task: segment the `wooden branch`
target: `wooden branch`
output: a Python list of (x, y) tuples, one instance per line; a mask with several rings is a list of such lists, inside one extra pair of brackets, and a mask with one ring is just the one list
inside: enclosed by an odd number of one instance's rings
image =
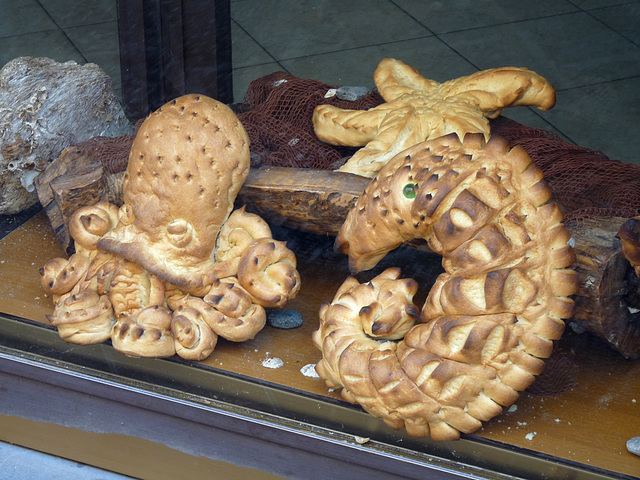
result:
[(265, 167), (251, 170), (248, 178), (240, 192), (235, 205), (247, 204), (247, 209), (262, 216), (268, 223), (277, 224), (312, 233), (327, 235), (337, 235), (338, 231), (351, 207), (369, 183), (370, 179), (348, 173), (280, 167)]
[(73, 246), (67, 228), (69, 220), (75, 211), (82, 206), (94, 204), (101, 200), (107, 200), (116, 203), (121, 202), (121, 180), (124, 173), (118, 174), (111, 174), (105, 171), (100, 161), (74, 147), (69, 147), (38, 176), (35, 183), (39, 199), (44, 208), (54, 230), (58, 240), (66, 251), (72, 250)]

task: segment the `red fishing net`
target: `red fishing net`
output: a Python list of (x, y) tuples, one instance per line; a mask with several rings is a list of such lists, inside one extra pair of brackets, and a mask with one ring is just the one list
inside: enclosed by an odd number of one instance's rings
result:
[(253, 165), (273, 165), (291, 167), (321, 169), (335, 169), (343, 158), (352, 154), (354, 149), (338, 147), (321, 142), (316, 138), (313, 130), (312, 117), (315, 107), (321, 104), (328, 104), (345, 109), (366, 110), (384, 102), (378, 93), (372, 91), (355, 101), (342, 100), (336, 93), (337, 87), (314, 80), (300, 79), (285, 72), (276, 72), (251, 82), (243, 104), (244, 111), (238, 115), (250, 138)]
[(101, 161), (105, 170), (110, 173), (117, 173), (125, 170), (128, 163), (128, 158), (134, 136), (131, 135), (116, 137), (94, 137), (86, 141), (74, 145), (79, 154), (92, 157)]
[(521, 145), (532, 159), (541, 169), (556, 201), (561, 207), (565, 215), (565, 222), (579, 222), (596, 217), (632, 217), (640, 214), (640, 165), (632, 164), (610, 159), (600, 151), (570, 144), (552, 132), (525, 126), (504, 117), (499, 117), (492, 121), (491, 130), (493, 134), (503, 136), (513, 145)]
[[(339, 87), (315, 80), (298, 78), (285, 72), (276, 72), (255, 80), (250, 84), (243, 103), (233, 106), (248, 133), (251, 143), (252, 167), (266, 165), (318, 169), (336, 169), (355, 148), (334, 146), (320, 141), (315, 137), (312, 122), (313, 109), (320, 104), (330, 104), (343, 109), (364, 110), (380, 105), (384, 101), (374, 89), (355, 101), (341, 99), (336, 93)], [(640, 165), (626, 163), (611, 159), (599, 151), (567, 143), (551, 131), (529, 127), (501, 116), (491, 121), (492, 134), (504, 137), (513, 145), (521, 145), (543, 172), (555, 199), (562, 208), (566, 222), (582, 222), (594, 217), (631, 217), (640, 215)], [(107, 171), (114, 173), (125, 170), (133, 135), (114, 138), (96, 137), (75, 146), (84, 153), (101, 159)]]
[[(277, 72), (255, 80), (250, 84), (239, 116), (249, 134), (255, 164), (324, 169), (334, 169), (351, 151), (321, 142), (314, 135), (312, 123), (313, 110), (320, 104), (329, 104), (345, 109), (366, 110), (382, 103), (383, 99), (374, 91), (355, 101), (340, 100), (336, 95), (325, 98), (338, 87), (314, 80), (300, 79), (284, 72)], [(568, 143), (551, 131), (528, 127), (501, 116), (491, 122), (492, 134), (503, 136), (513, 145), (521, 145), (542, 170), (556, 200), (561, 206), (568, 220), (578, 221), (584, 218), (617, 216), (630, 217), (640, 214), (640, 166), (609, 159), (602, 152)]]

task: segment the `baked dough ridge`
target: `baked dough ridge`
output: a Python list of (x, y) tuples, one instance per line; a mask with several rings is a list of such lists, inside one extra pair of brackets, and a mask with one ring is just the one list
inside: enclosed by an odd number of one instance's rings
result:
[(315, 108), (312, 121), (315, 133), (320, 140), (334, 145), (363, 146), (338, 170), (372, 178), (394, 156), (407, 148), (427, 140), (454, 133), (461, 139), (468, 133), (482, 133), (487, 141), (491, 133), (488, 119), (497, 117), (504, 108), (525, 105), (547, 110), (554, 106), (556, 99), (555, 90), (545, 78), (526, 68), (508, 66), (484, 70), (441, 83), (422, 77), (416, 69), (396, 59), (384, 58), (374, 72), (374, 82), (385, 103), (365, 111), (344, 109), (324, 104)]
[(167, 357), (176, 354), (186, 359), (200, 361), (212, 353), (220, 336), (230, 341), (241, 342), (253, 338), (266, 324), (265, 307), (281, 307), (296, 296), (301, 286), (295, 256), (284, 243), (274, 240), (267, 222), (243, 207), (233, 211), (235, 198), (247, 176), (249, 167), (249, 139), (242, 125), (229, 107), (204, 95), (190, 94), (175, 99), (154, 112), (143, 122), (134, 140), (123, 184), (124, 202), (121, 207), (105, 202), (79, 208), (70, 218), (69, 229), (77, 251), (68, 259), (53, 259), (40, 269), (42, 289), (53, 296), (54, 311), (48, 318), (66, 341), (82, 344), (100, 343), (110, 339), (114, 348), (128, 355), (148, 357)]
[[(406, 428), (408, 435), (444, 440), (458, 439), (461, 433), (472, 433), (513, 403), (542, 371), (554, 345), (564, 331), (564, 320), (574, 315), (574, 305), (570, 296), (578, 291), (577, 274), (571, 267), (575, 259), (569, 234), (540, 171), (521, 147), (511, 148), (503, 138), (491, 137), (487, 142), (482, 134), (467, 134), (462, 142), (455, 133), (411, 147), (392, 159), (371, 182), (347, 216), (335, 243), (349, 258), (350, 269), (355, 273), (372, 268), (391, 250), (405, 242), (418, 238), (426, 239), (431, 249), (442, 256), (444, 270), (429, 292), (419, 316), (411, 313), (414, 290), (408, 289), (398, 269), (388, 269), (364, 285), (351, 277), (340, 287), (332, 302), (321, 306), (319, 327), (312, 339), (323, 355), (315, 368), (330, 388), (341, 388), (342, 395), (396, 429)], [(392, 337), (374, 337), (364, 329), (362, 319), (375, 306), (380, 316), (367, 324), (392, 321), (405, 327), (413, 321), (417, 322), (398, 342)], [(380, 325), (375, 330), (389, 330)]]

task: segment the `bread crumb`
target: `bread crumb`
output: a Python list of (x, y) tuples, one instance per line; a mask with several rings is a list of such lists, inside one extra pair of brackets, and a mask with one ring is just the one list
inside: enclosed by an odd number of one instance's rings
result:
[(533, 440), (534, 436), (537, 435), (537, 432), (531, 432), (526, 435), (525, 438), (530, 441)]
[(517, 410), (517, 406), (518, 405), (514, 404), (512, 405), (508, 408), (507, 412), (512, 413), (510, 412), (515, 412)]
[(365, 437), (355, 436), (355, 442), (361, 445), (366, 443), (370, 441), (370, 439), (369, 437)]

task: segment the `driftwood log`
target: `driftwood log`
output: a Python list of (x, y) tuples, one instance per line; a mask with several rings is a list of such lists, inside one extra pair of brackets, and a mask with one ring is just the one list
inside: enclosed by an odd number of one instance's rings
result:
[(640, 359), (640, 280), (629, 262), (623, 254), (620, 240), (617, 235), (626, 218), (613, 217), (585, 220), (577, 224), (568, 223), (568, 227), (575, 242), (576, 261), (574, 265), (579, 277), (579, 291), (574, 298), (576, 303), (576, 315), (569, 325), (578, 331), (585, 330), (603, 339), (628, 359)]
[(116, 95), (110, 77), (95, 64), (80, 65), (75, 62), (60, 63), (48, 58), (19, 57), (6, 64), (0, 71), (0, 214), (12, 214), (17, 213), (37, 203), (38, 199), (33, 182), (37, 175), (69, 145), (97, 136), (116, 136), (132, 133), (133, 127), (127, 119)]
[[(575, 318), (569, 323), (575, 330), (585, 330), (601, 338), (625, 357), (631, 359), (640, 358), (640, 281), (621, 251), (621, 242), (616, 236), (625, 218), (607, 218), (567, 225), (574, 239), (577, 258), (575, 267), (580, 278), (580, 289), (575, 298), (577, 308)], [(262, 216), (267, 222), (321, 235), (336, 235), (348, 212), (370, 180), (366, 178), (347, 173), (278, 167), (263, 167), (251, 171), (236, 201), (236, 205), (247, 205), (247, 209)], [(107, 200), (119, 205), (122, 201), (121, 185), (123, 173), (110, 173), (90, 155), (82, 153), (70, 146), (38, 179), (38, 194), (59, 240), (70, 254), (73, 249), (66, 227), (69, 217), (80, 206), (93, 204), (99, 200)], [(427, 249), (422, 242), (417, 248)]]
[(349, 173), (281, 167), (264, 167), (251, 170), (248, 178), (240, 192), (236, 204), (247, 204), (247, 209), (258, 214), (271, 224), (278, 224), (299, 230), (319, 234), (336, 235), (352, 206), (368, 184), (370, 179)]
[(101, 160), (77, 147), (73, 146), (65, 149), (56, 160), (49, 165), (44, 172), (37, 177), (36, 184), (38, 197), (46, 212), (58, 240), (68, 253), (73, 249), (72, 240), (68, 232), (68, 221), (75, 211), (81, 206), (92, 205), (101, 200), (109, 201), (115, 204), (122, 204), (122, 180), (125, 172), (111, 173), (105, 169)]

